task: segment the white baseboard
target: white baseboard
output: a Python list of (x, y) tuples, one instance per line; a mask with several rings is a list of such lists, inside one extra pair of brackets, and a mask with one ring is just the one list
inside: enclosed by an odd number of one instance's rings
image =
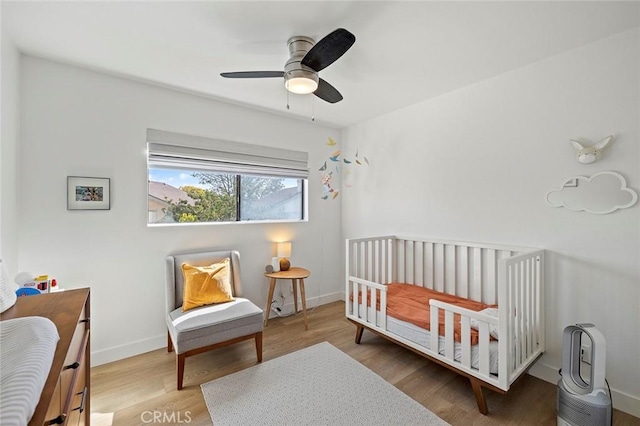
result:
[(91, 367), (93, 367), (130, 357), (162, 348), (166, 348), (167, 342), (167, 336), (165, 332), (164, 334), (157, 336), (114, 347), (92, 352), (91, 355)]
[[(640, 417), (640, 398), (615, 389), (616, 388), (611, 388), (612, 399), (614, 408), (637, 417)], [(560, 367), (552, 366), (548, 364), (537, 361), (528, 372), (533, 376), (554, 384), (555, 385), (560, 379), (559, 371)]]
[[(338, 301), (344, 300), (344, 296), (343, 292), (336, 292), (311, 298), (307, 298), (306, 305), (308, 310), (318, 306)], [(293, 301), (284, 304), (281, 308), (283, 312), (290, 313), (294, 312), (293, 305)], [(269, 313), (269, 318), (273, 318), (278, 316), (271, 309)], [(299, 299), (298, 304), (301, 310), (301, 303)]]

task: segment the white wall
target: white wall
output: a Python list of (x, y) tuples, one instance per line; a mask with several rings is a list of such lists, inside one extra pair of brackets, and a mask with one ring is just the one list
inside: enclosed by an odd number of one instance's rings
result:
[(3, 260), (10, 275), (15, 274), (18, 264), (18, 212), (17, 195), (18, 191), (17, 178), (17, 163), (19, 132), (19, 107), (20, 55), (12, 41), (6, 33), (3, 25), (1, 36), (1, 52), (0, 115), (1, 142), (0, 147), (0, 256)]
[[(22, 117), (19, 171), (20, 191), (20, 228), (19, 268), (38, 274), (48, 273), (66, 288), (90, 286), (92, 293), (92, 345), (94, 365), (161, 347), (166, 344), (164, 266), (165, 256), (171, 252), (215, 248), (238, 248), (242, 259), (243, 294), (261, 307), (266, 305), (268, 283), (262, 272), (276, 250), (272, 241), (285, 238), (293, 242), (292, 264), (307, 267), (312, 273), (306, 286), (310, 306), (342, 298), (342, 281), (340, 273), (340, 199), (329, 202), (320, 199), (322, 191), (318, 169), (326, 156), (327, 137), (337, 138), (339, 131), (319, 125), (231, 105), (212, 100), (25, 56), (22, 61)], [(310, 160), (309, 201), (310, 218), (308, 223), (200, 225), (181, 227), (147, 227), (146, 128), (151, 128), (235, 141), (308, 151)], [(111, 211), (66, 211), (66, 177), (70, 176), (111, 177)]]
[[(466, 241), (494, 242), (549, 249), (547, 260), (546, 315), (547, 351), (531, 372), (552, 382), (557, 382), (562, 350), (561, 334), (565, 326), (581, 322), (593, 322), (607, 338), (607, 378), (614, 391), (613, 400), (616, 407), (640, 417), (640, 205), (608, 215), (596, 215), (550, 207), (545, 202), (545, 194), (573, 175), (590, 175), (603, 170), (615, 170), (626, 177), (631, 187), (640, 192), (640, 95), (640, 31), (634, 30), (572, 51), (343, 130), (345, 149), (367, 151), (372, 165), (354, 178), (352, 191), (345, 193), (342, 206), (343, 232), (345, 238), (387, 234), (430, 236)], [(583, 166), (576, 161), (569, 138), (584, 137), (594, 142), (614, 132), (615, 138), (600, 162)]]

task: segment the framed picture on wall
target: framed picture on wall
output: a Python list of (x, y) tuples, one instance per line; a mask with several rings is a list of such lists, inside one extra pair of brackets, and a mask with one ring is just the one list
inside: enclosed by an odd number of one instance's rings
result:
[(67, 210), (110, 210), (110, 178), (105, 178), (67, 176)]

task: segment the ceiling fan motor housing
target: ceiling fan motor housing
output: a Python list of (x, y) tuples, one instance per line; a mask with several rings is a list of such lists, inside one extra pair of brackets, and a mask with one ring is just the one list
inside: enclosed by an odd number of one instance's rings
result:
[(294, 36), (287, 41), (290, 57), (285, 64), (284, 69), (284, 74), (285, 86), (289, 89), (288, 81), (291, 79), (301, 78), (315, 81), (316, 88), (317, 87), (319, 79), (317, 72), (311, 68), (301, 64), (302, 60), (310, 49), (314, 46), (315, 42), (313, 39), (303, 36)]

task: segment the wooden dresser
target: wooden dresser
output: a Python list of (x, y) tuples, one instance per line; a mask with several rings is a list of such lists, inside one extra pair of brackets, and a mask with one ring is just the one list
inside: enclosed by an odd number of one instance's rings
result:
[(1, 320), (32, 316), (39, 316), (48, 318), (56, 325), (60, 338), (58, 342), (49, 375), (45, 383), (41, 397), (29, 425), (49, 425), (53, 424), (74, 425), (90, 425), (90, 290), (86, 288), (33, 296), (19, 297), (15, 305), (0, 315)]

